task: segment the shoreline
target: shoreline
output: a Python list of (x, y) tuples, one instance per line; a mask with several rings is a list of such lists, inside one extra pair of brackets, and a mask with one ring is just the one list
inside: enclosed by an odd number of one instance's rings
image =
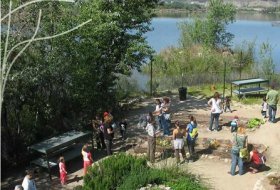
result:
[[(206, 9), (202, 9), (190, 10), (185, 9), (167, 8), (159, 8), (155, 9), (155, 15), (162, 14), (178, 14), (191, 15), (195, 14), (200, 13), (204, 14), (206, 11)], [(237, 15), (240, 14), (253, 14), (270, 15), (274, 15), (280, 18), (280, 11), (270, 11), (266, 12), (265, 9), (266, 8), (243, 8), (241, 9), (237, 9)]]

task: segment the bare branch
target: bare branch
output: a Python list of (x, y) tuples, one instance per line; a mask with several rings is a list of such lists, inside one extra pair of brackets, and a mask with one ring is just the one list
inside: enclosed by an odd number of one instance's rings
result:
[(1, 23), (7, 16), (8, 18), (9, 14), (11, 14), (19, 10), (20, 9), (21, 9), (31, 4), (32, 4), (45, 1), (60, 2), (68, 2), (73, 3), (76, 1), (72, 0), (35, 0), (28, 2), (16, 8), (7, 14), (2, 18), (1, 19)]
[[(86, 22), (84, 22), (73, 28), (58, 34), (52, 35), (54, 36), (49, 36), (37, 38), (33, 39), (32, 42), (43, 40), (51, 39), (54, 38), (64, 35), (73, 31), (92, 21), (92, 19), (87, 20)], [(21, 45), (22, 45), (29, 42), (31, 39), (27, 40), (26, 40), (19, 43), (12, 47), (8, 53), (7, 58), (9, 57), (13, 50)]]
[[(8, 21), (8, 26), (7, 30), (6, 39), (5, 45), (3, 58), (2, 73), (1, 77), (3, 77), (0, 79), (3, 79), (5, 72), (6, 69), (7, 55), (8, 44), (10, 31), (11, 18), (11, 14), (9, 14)], [(11, 12), (12, 6), (12, 1), (10, 1), (9, 8), (9, 12)]]
[(3, 82), (2, 93), (2, 98), (4, 95), (4, 91), (10, 70), (12, 67), (14, 63), (18, 58), (25, 50), (32, 42), (35, 38), (36, 34), (37, 35), (39, 28), (41, 20), (42, 12), (41, 8), (39, 11), (39, 14), (36, 28), (34, 33), (32, 37), (29, 41), (23, 48), (15, 57), (9, 65), (6, 74), (5, 72), (4, 84)]

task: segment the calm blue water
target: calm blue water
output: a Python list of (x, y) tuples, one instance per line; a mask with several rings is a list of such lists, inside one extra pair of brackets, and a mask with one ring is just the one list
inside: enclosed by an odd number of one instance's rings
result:
[[(264, 42), (268, 42), (273, 48), (272, 56), (275, 64), (276, 64), (276, 70), (280, 73), (280, 27), (273, 27), (270, 21), (257, 21), (241, 20), (237, 20), (236, 22), (228, 26), (228, 31), (234, 34), (236, 36), (233, 40), (233, 47), (241, 43), (245, 40), (249, 42), (255, 41), (256, 47), (257, 47)], [(180, 32), (178, 28), (178, 23), (185, 21), (189, 21), (189, 18), (169, 18), (161, 17), (159, 18), (154, 18), (152, 21), (152, 27), (155, 29), (147, 34), (147, 39), (150, 45), (158, 52), (170, 46), (177, 46), (180, 36)]]

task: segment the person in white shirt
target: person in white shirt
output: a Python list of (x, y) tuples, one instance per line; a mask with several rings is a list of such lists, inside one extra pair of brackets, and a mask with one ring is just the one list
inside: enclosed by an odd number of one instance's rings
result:
[(208, 105), (211, 106), (211, 115), (209, 129), (207, 130), (211, 131), (215, 130), (214, 129), (212, 128), (214, 120), (215, 120), (215, 129), (217, 131), (219, 130), (219, 117), (222, 112), (221, 106), (222, 102), (220, 98), (220, 96), (218, 92), (215, 92), (213, 98), (212, 98), (208, 101)]
[(31, 170), (29, 170), (28, 169), (27, 174), (24, 179), (22, 183), (22, 186), (24, 190), (36, 190), (36, 187), (35, 182), (33, 178), (34, 176), (34, 172)]
[(262, 108), (261, 112), (263, 117), (266, 118), (267, 118), (268, 103), (267, 102), (266, 97), (263, 97)]
[(152, 163), (156, 162), (155, 161), (155, 156), (156, 142), (156, 138), (154, 124), (154, 120), (152, 114), (153, 113), (150, 113), (147, 119), (148, 121), (146, 128), (146, 130), (148, 134), (148, 147), (147, 154), (148, 160)]
[(157, 125), (157, 129), (158, 131), (163, 129), (162, 124), (161, 126), (160, 118), (162, 114), (161, 105), (162, 104), (160, 99), (156, 99), (156, 107), (154, 113), (153, 111), (153, 115), (155, 115), (155, 120)]

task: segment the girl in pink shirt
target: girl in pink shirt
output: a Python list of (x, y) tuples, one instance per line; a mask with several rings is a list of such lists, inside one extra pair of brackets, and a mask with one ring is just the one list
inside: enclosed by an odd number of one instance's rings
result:
[(84, 171), (84, 175), (86, 175), (88, 167), (92, 165), (93, 161), (91, 154), (88, 150), (88, 146), (86, 145), (84, 145), (82, 149), (82, 153), (81, 151), (83, 158), (83, 163)]
[(64, 157), (60, 157), (59, 159), (59, 163), (60, 177), (61, 184), (64, 185), (66, 184), (67, 177), (67, 173), (65, 163)]

